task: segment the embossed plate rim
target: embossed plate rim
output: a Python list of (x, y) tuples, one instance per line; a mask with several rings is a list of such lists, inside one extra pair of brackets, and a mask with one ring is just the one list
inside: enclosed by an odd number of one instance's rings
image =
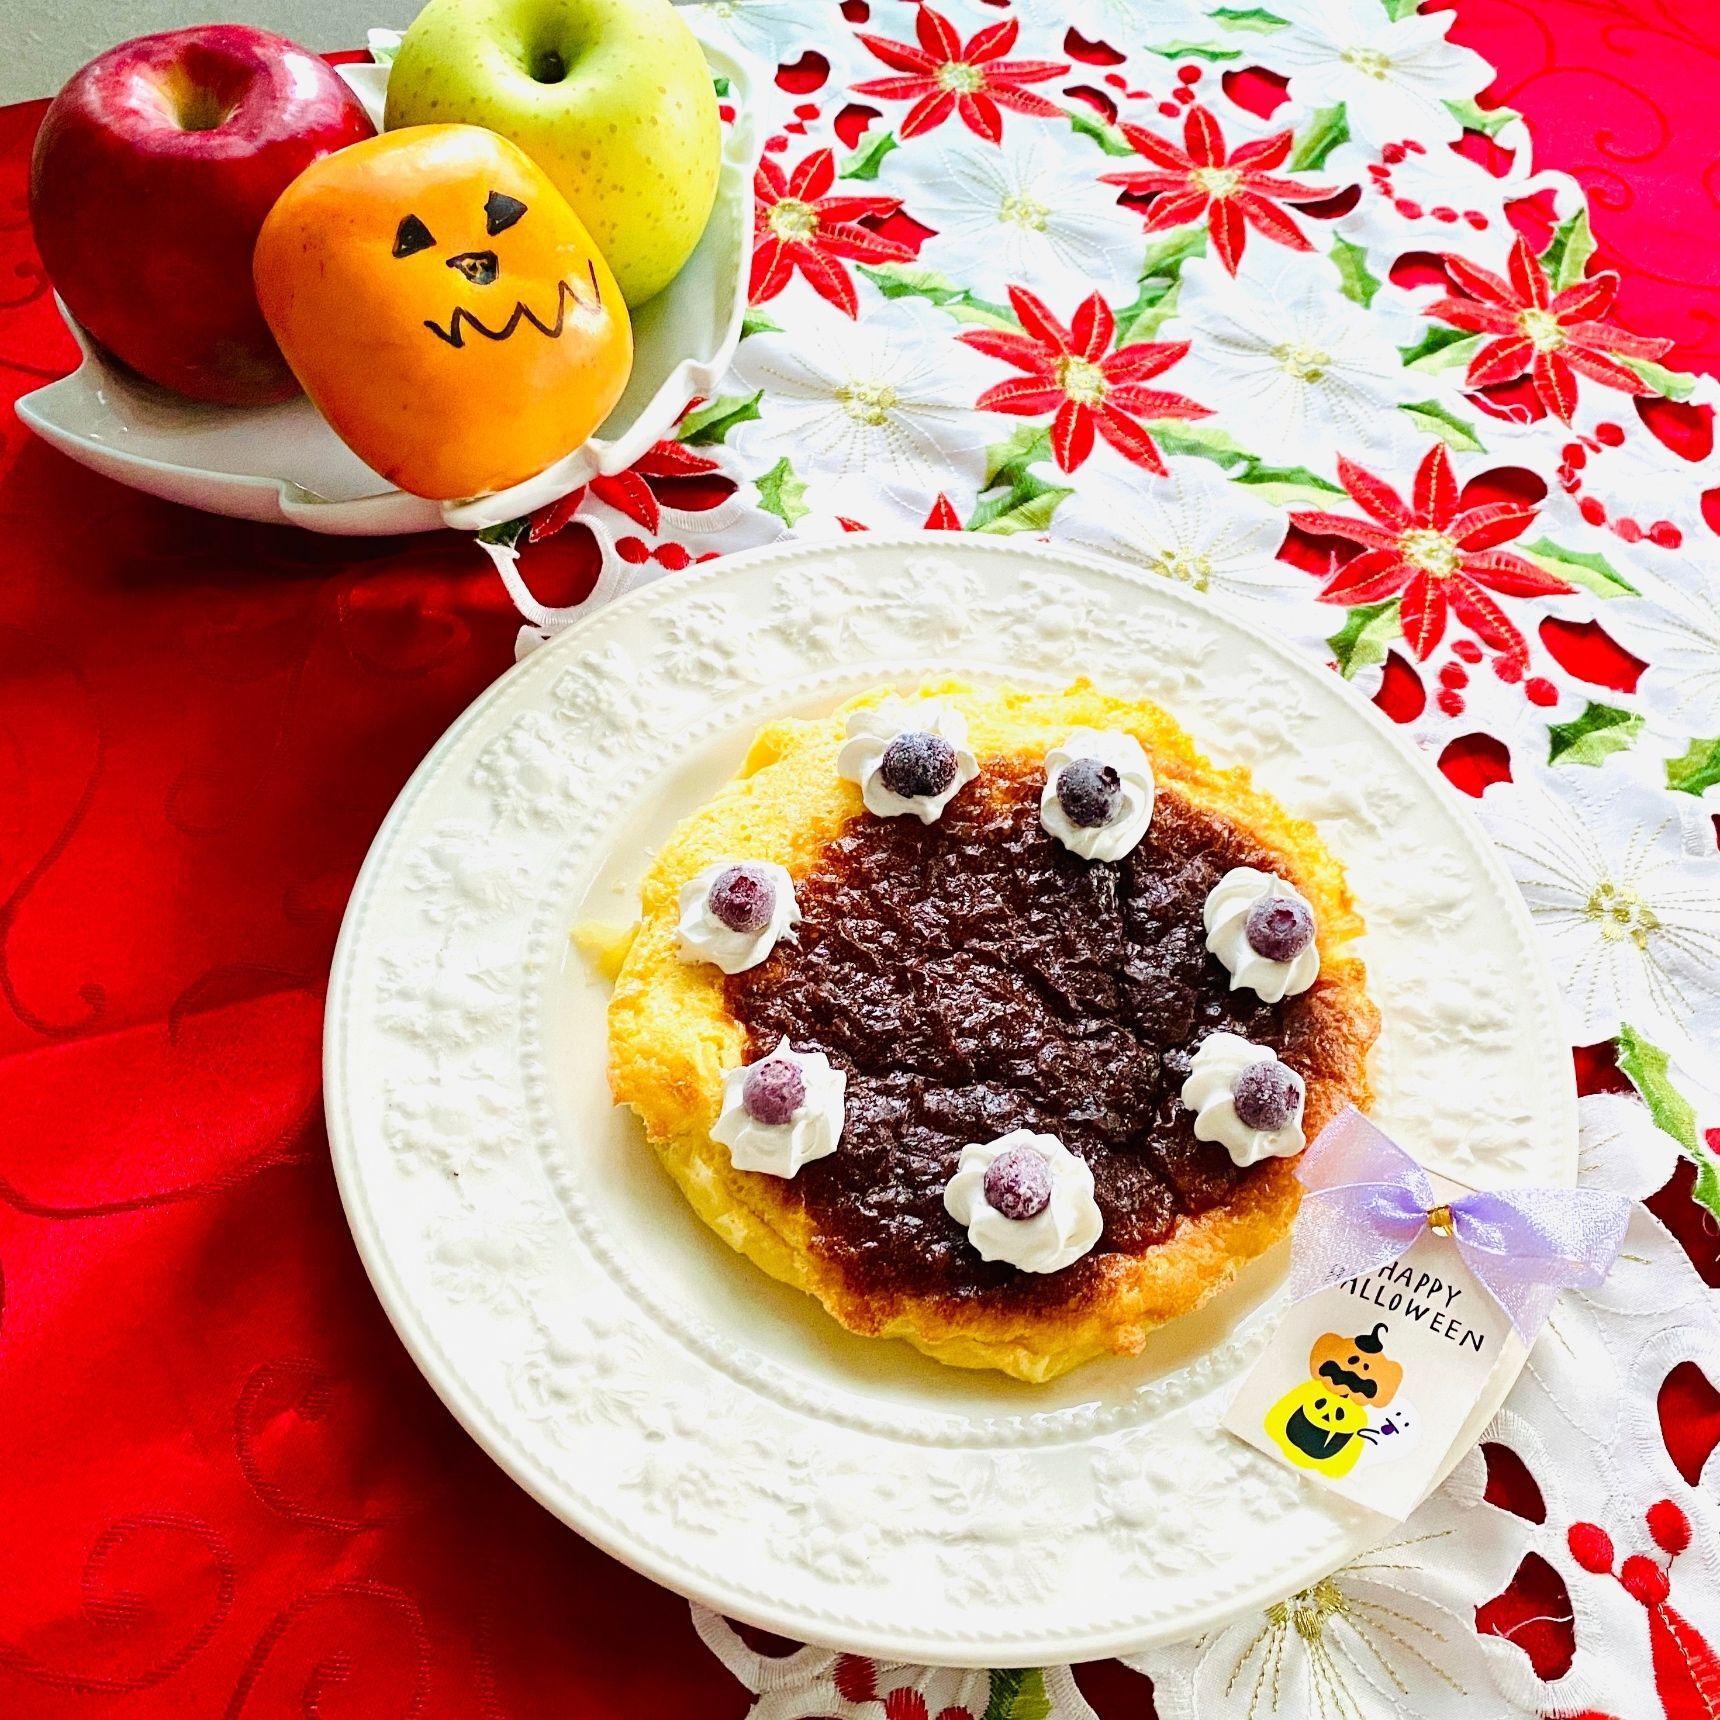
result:
[[(390, 920), (428, 944), (401, 880), (409, 834), (431, 835), (439, 798), (452, 806), (474, 797), (472, 776), (498, 739), (557, 709), (551, 694), (582, 650), (631, 634), (655, 640), (653, 619), (688, 613), (726, 593), (772, 591), (778, 574), (809, 567), (829, 582), (850, 564), (875, 561), (897, 567), (915, 557), (934, 570), (983, 569), (995, 587), (1008, 582), (1010, 569), (1064, 575), (1071, 587), (1133, 591), (1150, 621), (1179, 613), (1218, 637), (1231, 630), (1360, 720), (1461, 838), (1464, 859), (1478, 867), (1528, 960), (1536, 1030), (1544, 1039), (1557, 1004), (1526, 913), (1497, 856), (1431, 765), (1359, 695), (1225, 606), (1098, 556), (1045, 546), (919, 534), (848, 542), (768, 546), (652, 585), (597, 612), (500, 678), (455, 722), (422, 762), (384, 823), (355, 885), (331, 974), (325, 1046), (325, 1084), (333, 1161), (355, 1240), (380, 1299), (409, 1351), (461, 1423), (523, 1487), (607, 1551), (669, 1586), (772, 1630), (890, 1659), (990, 1665), (1093, 1658), (1200, 1631), (1315, 1579), (1376, 1537), (1378, 1524), (1364, 1515), (1301, 1493), (1279, 1513), (1279, 1527), (1293, 1519), (1304, 1527), (1297, 1545), (1280, 1532), (1249, 1566), (1167, 1580), (1163, 1570), (1090, 1590), (1077, 1569), (1047, 1606), (1032, 1600), (1027, 1583), (1017, 1599), (991, 1606), (951, 1596), (932, 1568), (950, 1559), (949, 1542), (976, 1550), (978, 1513), (1032, 1469), (1040, 1485), (1065, 1486), (1074, 1456), (1086, 1461), (1096, 1506), (1084, 1506), (1067, 1539), (1105, 1549), (1126, 1566), (1133, 1557), (1124, 1513), (1111, 1504), (1103, 1465), (1124, 1454), (1129, 1435), (1107, 1426), (1025, 1452), (924, 1445), (927, 1497), (915, 1503), (916, 1526), (942, 1484), (957, 1497), (924, 1531), (894, 1528), (896, 1568), (902, 1575), (886, 1593), (868, 1595), (865, 1570), (814, 1571), (805, 1545), (784, 1556), (764, 1529), (743, 1547), (739, 1534), (647, 1522), (663, 1479), (649, 1465), (657, 1423), (611, 1438), (607, 1427), (575, 1425), (566, 1399), (542, 1418), (521, 1409), (516, 1381), (554, 1340), (531, 1297), (508, 1283), (508, 1261), (496, 1269), (500, 1293), (518, 1301), (513, 1311), (488, 1312), (519, 1330), (538, 1325), (519, 1359), (492, 1380), (497, 1365), (482, 1341), (467, 1336), (468, 1313), (424, 1289), (433, 1227), (402, 1240), (389, 1235), (374, 1194), (429, 1211), (433, 1202), (412, 1184), (380, 1135), (368, 1136), (353, 1124), (354, 1093), (364, 1089), (378, 1108), (386, 1074), (374, 1061), (353, 1067), (353, 1042), (381, 1028), (353, 1015), (360, 982), (374, 986)], [(741, 1383), (738, 1392), (698, 1350), (654, 1323), (624, 1332), (624, 1343), (663, 1339), (683, 1375), (700, 1387), (682, 1401), (712, 1401), (712, 1426), (722, 1427), (721, 1391), (740, 1408), (726, 1412), (735, 1424), (771, 1421), (784, 1450), (818, 1450), (822, 1464), (805, 1499), (777, 1493), (757, 1501), (760, 1524), (783, 1518), (785, 1535), (806, 1540), (833, 1510), (854, 1509), (838, 1496), (844, 1486), (884, 1501), (881, 1463), (863, 1463), (875, 1444), (894, 1445), (890, 1459), (901, 1461), (898, 1440), (770, 1403)], [(585, 843), (586, 862), (561, 863), (573, 826), (540, 838), (553, 852), (505, 926), (519, 983), (497, 1010), (515, 1013), (506, 1078), (520, 1088), (518, 1110), (533, 1135), (542, 1117), (512, 1040), (524, 1035), (549, 983), (530, 955), (555, 885), (548, 875), (602, 866), (603, 829)], [(643, 1452), (638, 1508), (621, 1510), (595, 1479), (582, 1488), (574, 1471), (600, 1472), (584, 1458), (600, 1451)], [(979, 645), (930, 647), (910, 641), (860, 659), (918, 664), (980, 662), (1009, 673), (1009, 654)], [(1552, 1174), (1574, 1176), (1576, 1115), (1567, 1059), (1563, 1072), (1546, 1067), (1555, 1088), (1549, 1104), (1566, 1151)], [(1150, 1450), (1137, 1434), (1137, 1462), (1204, 1428), (1178, 1407), (1151, 1431)], [(1011, 1542), (1003, 1555), (978, 1544), (1005, 1587), (1036, 1554)], [(577, 1324), (591, 1344), (618, 1285), (598, 1274), (590, 1279), (604, 1306)], [(730, 704), (768, 707), (777, 687), (763, 682), (730, 695)], [(554, 1262), (556, 1270), (585, 1273), (601, 1259), (569, 1247)], [(646, 1392), (661, 1392), (648, 1411), (653, 1417), (672, 1402), (667, 1383), (646, 1369)], [(859, 610), (873, 627), (901, 629), (906, 620)], [(467, 782), (447, 774), (456, 754), (471, 759)], [(582, 1460), (569, 1462), (567, 1444), (545, 1452), (559, 1437), (576, 1441)], [(649, 1318), (649, 1311), (617, 1298), (626, 1318)], [(1082, 1595), (1109, 1591), (1104, 1617)], [(528, 1282), (534, 1296), (551, 1282), (549, 1268)], [(736, 1575), (748, 1558), (769, 1578)], [(490, 840), (504, 822), (492, 799)], [(997, 601), (1028, 613), (1021, 593)], [(720, 694), (706, 691), (712, 712), (723, 708)], [(1119, 627), (1135, 618), (1110, 610)], [(515, 1153), (536, 1156), (529, 1139)], [(809, 1304), (808, 1319), (826, 1318)]]

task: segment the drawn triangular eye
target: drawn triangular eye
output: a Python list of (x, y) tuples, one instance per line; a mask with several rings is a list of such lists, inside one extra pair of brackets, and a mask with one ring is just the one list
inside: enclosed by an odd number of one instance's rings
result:
[(396, 233), (392, 255), (397, 258), (407, 257), (435, 245), (434, 237), (423, 221), (414, 214), (407, 214), (400, 222)]
[(494, 236), (516, 224), (526, 212), (527, 207), (522, 201), (503, 193), (491, 190), (486, 201), (485, 210), (488, 235)]

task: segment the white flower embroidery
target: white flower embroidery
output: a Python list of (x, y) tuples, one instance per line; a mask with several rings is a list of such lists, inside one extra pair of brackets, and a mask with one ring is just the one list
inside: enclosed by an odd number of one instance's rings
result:
[(1607, 768), (1567, 765), (1551, 785), (1532, 779), (1496, 784), (1480, 802), (1479, 812), (1522, 890), (1565, 999), (1576, 1041), (1587, 1044), (1615, 1034), (1621, 1022), (1654, 1021), (1658, 1032), (1686, 1034), (1694, 1044), (1712, 1044), (1720, 1030), (1720, 999), (1712, 979), (1720, 967), (1720, 897), (1713, 858), (1693, 859), (1682, 850), (1677, 813), (1662, 792), (1639, 778), (1627, 761), (1616, 760)]
[(1160, 1720), (1241, 1720), (1245, 1716), (1343, 1716), (1345, 1720), (1469, 1720), (1483, 1710), (1491, 1720), (1526, 1720), (1532, 1709), (1501, 1705), (1489, 1669), (1489, 1656), (1474, 1628), (1474, 1609), (1504, 1588), (1529, 1544), (1529, 1525), (1483, 1502), (1484, 1463), (1473, 1450), (1443, 1489), (1376, 1547), (1303, 1592), (1201, 1638), (1131, 1657), (1125, 1662), (1152, 1677)]
[(1020, 16), (1025, 31), (1059, 40), (1065, 30), (1072, 27), (1088, 41), (1102, 41), (1119, 50), (1128, 50), (1145, 43), (1159, 44), (1177, 41), (1216, 39), (1220, 26), (1207, 16), (1210, 7), (1201, 0), (1154, 0), (1147, 6), (1140, 0), (1016, 0), (1014, 11)]
[(806, 505), (876, 524), (919, 527), (942, 491), (954, 489), (976, 492), (984, 475), (986, 443), (999, 435), (996, 416), (975, 412), (971, 404), (992, 380), (995, 366), (956, 342), (957, 324), (922, 299), (868, 305), (859, 323), (802, 296), (792, 332), (755, 334), (741, 345), (733, 374), (745, 391), (764, 390), (759, 419), (736, 426), (728, 438), (749, 468), (763, 471), (785, 456), (807, 481)]
[(704, 36), (717, 41), (727, 40), (746, 53), (757, 57), (770, 67), (798, 57), (798, 48), (813, 45), (824, 51), (847, 31), (820, 29), (820, 19), (800, 0), (705, 0), (690, 14)]
[(1644, 1103), (1634, 1094), (1602, 1093), (1586, 1096), (1579, 1101), (1579, 1181), (1583, 1187), (1604, 1189), (1642, 1200), (1659, 1190), (1671, 1174), (1679, 1153), (1675, 1140), (1655, 1125)]
[(1054, 516), (1052, 539), (1106, 555), (1202, 592), (1257, 601), (1270, 594), (1303, 597), (1312, 615), (1316, 583), (1307, 573), (1274, 559), (1287, 531), (1285, 514), (1227, 479), (1212, 461), (1188, 457), (1167, 458), (1168, 478), (1156, 480), (1105, 451), (1095, 454), (1079, 485)]
[(1279, 10), (1294, 27), (1273, 33), (1270, 58), (1275, 70), (1290, 72), (1290, 97), (1315, 109), (1344, 103), (1351, 135), (1374, 146), (1412, 134), (1426, 141), (1453, 141), (1463, 129), (1445, 103), (1472, 99), (1492, 81), (1493, 71), (1479, 56), (1446, 40), (1451, 13), (1413, 13), (1394, 21), (1379, 0), (1288, 0)]
[(1641, 580), (1641, 599), (1622, 599), (1607, 609), (1602, 626), (1622, 644), (1648, 663), (1636, 690), (1647, 708), (1672, 726), (1672, 731), (1709, 736), (1720, 731), (1720, 593), (1699, 574), (1686, 589), (1659, 581)]
[(1405, 370), (1398, 348), (1382, 334), (1380, 320), (1341, 293), (1337, 271), (1328, 259), (1271, 246), (1250, 245), (1233, 279), (1214, 259), (1195, 259), (1184, 267), (1177, 314), (1164, 325), (1160, 339), (1191, 341), (1191, 350), (1177, 368), (1178, 389), (1214, 407), (1223, 425), (1249, 450), (1279, 464), (1310, 467), (1330, 479), (1339, 452), (1385, 467), (1409, 468), (1427, 440), (1396, 407), (1432, 393), (1428, 379)]
[(1000, 146), (987, 143), (965, 130), (944, 126), (918, 148), (887, 156), (879, 186), (902, 195), (908, 211), (936, 231), (921, 249), (920, 262), (931, 269), (956, 269), (970, 292), (1001, 304), (1011, 283), (1030, 282), (1047, 302), (1078, 301), (1095, 290), (1123, 304), (1133, 297), (1139, 261), (1139, 220), (1117, 204), (1115, 191), (1100, 185), (1086, 160), (1066, 150), (1048, 148), (1035, 127), (1008, 129)]

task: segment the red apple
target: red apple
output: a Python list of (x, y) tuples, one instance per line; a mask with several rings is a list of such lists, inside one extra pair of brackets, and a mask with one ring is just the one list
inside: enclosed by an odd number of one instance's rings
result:
[(298, 390), (259, 309), (252, 281), (252, 252), (261, 224), (282, 190), (312, 161), (375, 132), (357, 99), (323, 59), (277, 35), (242, 25), (208, 25), (142, 37), (108, 50), (73, 76), (49, 107), (35, 143), (30, 186), (30, 213), (39, 250), (51, 279), (71, 313), (96, 340), (142, 376), (188, 396), (231, 405), (285, 400)]

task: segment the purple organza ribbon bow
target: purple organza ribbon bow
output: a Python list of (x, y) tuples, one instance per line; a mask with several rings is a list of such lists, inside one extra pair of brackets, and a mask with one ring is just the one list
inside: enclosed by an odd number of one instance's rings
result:
[(1468, 1193), (1438, 1204), (1430, 1180), (1413, 1158), (1351, 1106), (1326, 1127), (1300, 1158), (1296, 1172), (1306, 1191), (1294, 1235), (1289, 1293), (1292, 1301), (1376, 1270), (1401, 1256), (1430, 1223), (1451, 1234), (1463, 1259), (1527, 1344), (1532, 1341), (1562, 1288), (1594, 1288), (1604, 1281), (1620, 1249), (1631, 1211), (1627, 1197), (1593, 1189), (1540, 1189)]

